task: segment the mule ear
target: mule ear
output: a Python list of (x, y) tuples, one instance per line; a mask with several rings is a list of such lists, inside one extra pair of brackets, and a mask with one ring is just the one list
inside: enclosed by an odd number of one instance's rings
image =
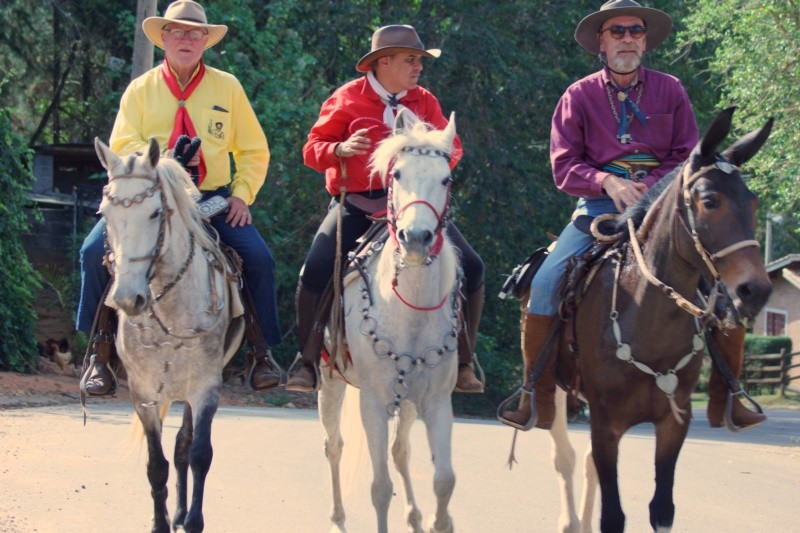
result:
[(722, 155), (728, 158), (735, 166), (740, 166), (752, 158), (760, 149), (770, 134), (774, 121), (774, 117), (771, 117), (764, 126), (757, 130), (754, 130), (738, 140), (726, 150)]
[(106, 144), (101, 141), (99, 137), (95, 137), (95, 142), (94, 142), (97, 155), (103, 167), (110, 171), (115, 166), (120, 162), (120, 158), (110, 150), (110, 149)]
[(443, 131), (447, 140), (449, 145), (451, 146), (456, 134), (455, 112), (453, 111), (450, 116), (448, 124)]
[(695, 167), (703, 166), (713, 163), (716, 159), (716, 151), (717, 147), (725, 138), (729, 133), (735, 106), (731, 106), (720, 112), (713, 121), (695, 148), (692, 153), (692, 159)]
[(151, 168), (155, 169), (158, 163), (160, 156), (160, 150), (158, 142), (155, 137), (150, 137), (149, 142), (147, 156)]

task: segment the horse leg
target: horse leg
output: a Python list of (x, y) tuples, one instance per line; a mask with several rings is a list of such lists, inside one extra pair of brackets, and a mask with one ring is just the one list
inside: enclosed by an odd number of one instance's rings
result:
[(598, 476), (601, 492), (601, 509), (600, 528), (603, 533), (614, 533), (624, 531), (625, 517), (621, 505), (619, 492), (617, 464), (619, 449), (619, 444), (623, 431), (616, 431), (610, 421), (593, 412), (592, 414), (591, 429), (592, 453)]
[(403, 481), (406, 500), (405, 510), (407, 523), (411, 531), (422, 532), (422, 515), (416, 503), (411, 482), (409, 463), (411, 451), (410, 444), (410, 431), (416, 416), (416, 410), (411, 403), (406, 402), (401, 405), (398, 417), (397, 433), (392, 448), (392, 454), (395, 466)]
[(332, 531), (345, 531), (345, 524), (346, 516), (343, 504), (341, 486), (340, 465), (344, 443), (341, 434), (341, 425), (342, 407), (347, 385), (341, 380), (327, 376), (327, 372), (320, 371), (321, 384), (318, 393), (318, 402), (319, 416), (326, 433), (324, 444), (325, 454), (330, 466), (333, 500), (333, 505), (330, 516), (332, 524)]
[(592, 529), (592, 522), (594, 506), (598, 481), (598, 474), (595, 465), (592, 453), (591, 439), (585, 451), (584, 460), (584, 481), (581, 502), (581, 513), (580, 517), (582, 533), (591, 533)]
[(183, 526), (187, 512), (187, 483), (189, 460), (189, 449), (191, 445), (193, 437), (193, 427), (192, 412), (190, 404), (186, 403), (184, 409), (182, 425), (176, 437), (176, 441), (174, 453), (174, 464), (177, 475), (176, 490), (177, 506), (172, 525), (174, 530)]
[(162, 423), (156, 406), (145, 406), (142, 401), (136, 401), (135, 396), (132, 403), (142, 424), (147, 442), (148, 451), (147, 474), (150, 485), (154, 508), (154, 512), (151, 531), (155, 533), (170, 533), (169, 515), (166, 504), (168, 490), (166, 486), (169, 472), (169, 463), (163, 453), (161, 442), (161, 435)]
[(563, 532), (578, 532), (579, 524), (575, 509), (573, 476), (575, 464), (575, 453), (568, 436), (567, 429), (567, 409), (566, 404), (567, 400), (566, 391), (556, 386), (555, 399), (555, 414), (553, 423), (550, 430), (550, 435), (552, 439), (551, 454), (557, 476), (561, 497), (561, 512), (558, 522), (557, 530)]
[(675, 509), (673, 498), (673, 491), (675, 470), (679, 454), (688, 431), (688, 423), (680, 424), (670, 415), (656, 425), (656, 441), (655, 474), (656, 487), (654, 495), (649, 505), (651, 526), (655, 532), (664, 533), (671, 531)]
[(393, 492), (393, 486), (388, 469), (388, 414), (386, 404), (382, 401), (380, 396), (362, 387), (360, 399), (361, 416), (367, 438), (373, 470), (373, 481), (371, 487), (371, 498), (376, 513), (378, 533), (388, 533), (388, 510)]
[(455, 484), (455, 475), (452, 468), (451, 455), (453, 416), (450, 392), (431, 396), (426, 402), (422, 416), (426, 426), (429, 444), (435, 469), (434, 476), (434, 492), (437, 498), (437, 508), (435, 518), (430, 529), (431, 533), (450, 533), (454, 530), (453, 521), (448, 511), (448, 507)]
[(213, 458), (213, 451), (211, 443), (211, 425), (218, 406), (218, 390), (208, 391), (203, 401), (197, 403), (193, 409), (194, 413), (194, 436), (189, 451), (189, 458), (193, 479), (193, 485), (191, 505), (184, 524), (184, 530), (189, 533), (200, 532), (204, 529), (204, 521), (202, 511), (205, 481)]

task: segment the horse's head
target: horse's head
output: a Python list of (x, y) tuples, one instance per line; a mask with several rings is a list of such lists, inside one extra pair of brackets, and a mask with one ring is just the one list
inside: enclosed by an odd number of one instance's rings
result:
[[(772, 126), (772, 118), (762, 127), (747, 134), (720, 154), (715, 150), (729, 132), (734, 107), (721, 111), (689, 157), (682, 176), (683, 207), (690, 231), (695, 235), (694, 244), (705, 264), (704, 269), (720, 279), (727, 289), (741, 318), (746, 320), (754, 318), (766, 302), (772, 289), (767, 275), (755, 237), (755, 218), (758, 201), (754, 194), (748, 189), (741, 176), (739, 167), (755, 155), (767, 139)], [(695, 251), (683, 250), (681, 255), (686, 257)]]
[(150, 139), (147, 152), (143, 154), (134, 154), (121, 158), (111, 151), (103, 142), (95, 138), (95, 148), (101, 163), (107, 169), (109, 181), (104, 188), (100, 211), (106, 222), (108, 256), (114, 275), (114, 283), (106, 303), (122, 310), (127, 314), (133, 316), (140, 314), (147, 308), (150, 297), (149, 284), (163, 245), (166, 219), (164, 199), (164, 185), (156, 170), (160, 155), (159, 145), (155, 139)]
[(410, 266), (425, 264), (428, 258), (437, 254), (441, 245), (448, 206), (451, 177), (449, 164), (452, 145), (456, 132), (453, 113), (445, 130), (432, 130), (422, 122), (409, 122), (402, 110), (398, 115), (393, 135), (381, 143), (372, 156), (371, 163), (373, 169), (390, 189), (388, 212), (388, 219), (393, 238), (404, 263)]

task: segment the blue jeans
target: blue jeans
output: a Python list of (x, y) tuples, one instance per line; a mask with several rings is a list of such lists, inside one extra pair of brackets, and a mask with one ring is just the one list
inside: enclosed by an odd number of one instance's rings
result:
[[(271, 348), (281, 343), (276, 296), (275, 263), (271, 250), (252, 224), (242, 227), (233, 227), (225, 223), (225, 213), (211, 218), (211, 224), (219, 233), (221, 241), (232, 247), (243, 259), (243, 278), (255, 304), (257, 317), (266, 341)], [(85, 239), (80, 250), (81, 290), (76, 326), (79, 331), (90, 332), (94, 318), (102, 293), (111, 277), (101, 262), (104, 254), (103, 235), (106, 220), (100, 219)], [(204, 194), (204, 196), (219, 194), (223, 191)]]
[[(595, 239), (577, 228), (571, 221), (560, 234), (554, 248), (546, 258), (531, 282), (530, 298), (528, 304), (528, 313), (552, 316), (557, 313), (559, 302), (556, 292), (558, 283), (564, 272), (568, 261), (571, 257), (582, 254), (591, 247)], [(585, 214), (593, 217), (609, 213), (618, 213), (612, 199), (606, 196), (596, 198), (586, 199), (579, 199), (572, 217)]]

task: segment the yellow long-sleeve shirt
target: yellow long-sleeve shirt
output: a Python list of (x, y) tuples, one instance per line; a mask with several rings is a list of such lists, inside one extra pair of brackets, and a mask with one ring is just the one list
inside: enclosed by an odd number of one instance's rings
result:
[[(270, 157), (268, 142), (242, 86), (232, 74), (206, 66), (204, 77), (186, 102), (186, 108), (198, 135), (201, 139), (201, 149), (206, 165), (207, 173), (200, 190), (213, 190), (231, 184), (231, 194), (243, 200), (249, 205), (253, 203), (259, 190), (265, 181)], [(173, 130), (178, 101), (171, 93), (162, 77), (160, 65), (132, 81), (123, 94), (110, 139), (109, 147), (120, 156), (145, 150), (150, 137), (155, 137), (164, 150)], [(232, 180), (229, 153), (234, 156), (235, 174)]]

